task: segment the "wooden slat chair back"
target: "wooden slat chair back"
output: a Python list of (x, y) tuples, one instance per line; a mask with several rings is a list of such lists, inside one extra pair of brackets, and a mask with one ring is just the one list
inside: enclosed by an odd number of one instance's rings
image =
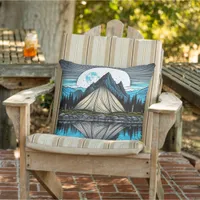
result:
[[(55, 172), (62, 172), (107, 175), (141, 177), (149, 179), (149, 199), (154, 200), (158, 194), (159, 199), (163, 199), (163, 192), (160, 174), (160, 167), (158, 161), (158, 149), (163, 145), (168, 131), (175, 123), (174, 139), (181, 133), (181, 101), (171, 94), (163, 93), (159, 96), (162, 83), (161, 78), (162, 58), (163, 54), (161, 42), (153, 40), (144, 40), (141, 34), (129, 26), (128, 31), (127, 38), (121, 38), (123, 33), (123, 24), (117, 20), (111, 20), (107, 26), (107, 37), (100, 37), (101, 27), (97, 26), (89, 31), (84, 35), (77, 35), (73, 34), (65, 35), (63, 41), (62, 58), (80, 64), (84, 64), (115, 67), (127, 67), (153, 63), (156, 65), (154, 75), (151, 81), (145, 107), (145, 115), (144, 115), (142, 139), (146, 146), (145, 151), (136, 155), (122, 156), (110, 156), (80, 155), (68, 154), (57, 152), (52, 153), (44, 150), (37, 150), (26, 147), (26, 137), (30, 138), (30, 106), (35, 100), (38, 95), (44, 94), (53, 90), (54, 84), (49, 84), (23, 91), (11, 97), (4, 101), (7, 113), (13, 123), (16, 135), (20, 142), (20, 199), (29, 199), (29, 171), (33, 174), (48, 192), (55, 198), (62, 199), (63, 192), (61, 183), (56, 177)], [(58, 116), (61, 88), (61, 78), (62, 72), (59, 66), (56, 72), (56, 83), (51, 133), (54, 133)], [(156, 103), (157, 99), (161, 102)]]
[[(151, 142), (152, 134), (152, 114), (148, 112), (148, 108), (151, 104), (155, 103), (157, 99), (160, 92), (159, 88), (160, 84), (161, 69), (162, 67), (161, 63), (162, 61), (162, 45), (160, 41), (128, 38), (112, 37), (92, 36), (88, 34), (84, 35), (65, 35), (64, 40), (64, 47), (63, 51), (62, 58), (75, 63), (92, 65), (107, 66), (119, 68), (125, 68), (133, 66), (142, 65), (153, 63), (156, 65), (153, 78), (150, 85), (149, 90), (146, 101), (144, 119), (143, 123), (142, 140), (146, 145), (145, 151), (150, 151)], [(54, 107), (54, 110), (52, 133), (54, 133), (56, 124), (59, 106), (60, 101), (56, 99)], [(57, 72), (60, 76), (57, 76), (56, 90), (58, 93), (60, 92), (61, 78), (61, 72)], [(123, 29), (119, 28), (118, 27), (119, 33), (115, 35), (122, 36)], [(56, 98), (61, 95), (56, 94)], [(101, 28), (96, 27), (97, 31)], [(112, 28), (108, 29), (112, 31)], [(97, 32), (94, 33), (97, 35)]]

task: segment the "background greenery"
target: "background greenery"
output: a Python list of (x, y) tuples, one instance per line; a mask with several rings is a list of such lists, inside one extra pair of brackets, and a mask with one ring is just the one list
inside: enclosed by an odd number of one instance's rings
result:
[(83, 33), (96, 25), (103, 24), (113, 19), (120, 19), (124, 23), (127, 29), (127, 25), (137, 28), (146, 39), (155, 39), (162, 40), (165, 52), (165, 61), (167, 62), (171, 61), (178, 62), (189, 61), (189, 57), (191, 58), (195, 52), (197, 55), (200, 51), (199, 45), (200, 43), (200, 0), (180, 1), (173, 0), (147, 1), (120, 0), (104, 1), (91, 1), (85, 0), (83, 1), (77, 1), (76, 5), (74, 31), (76, 33)]

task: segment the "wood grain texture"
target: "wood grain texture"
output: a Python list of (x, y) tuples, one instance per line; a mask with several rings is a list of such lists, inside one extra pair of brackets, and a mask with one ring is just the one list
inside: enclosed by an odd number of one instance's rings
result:
[(52, 116), (51, 131), (50, 133), (53, 134), (55, 133), (55, 129), (56, 129), (57, 122), (59, 111), (60, 99), (61, 95), (61, 91), (62, 85), (61, 87), (62, 81), (62, 71), (60, 66), (59, 65), (56, 69), (56, 75), (55, 88), (54, 99), (53, 112)]
[(79, 64), (86, 64), (87, 56), (87, 51), (89, 39), (89, 36), (87, 35), (80, 35), (72, 34), (74, 35), (69, 35), (67, 36), (66, 45), (66, 54), (64, 58), (62, 59), (67, 59), (69, 61)]
[(149, 195), (149, 200), (157, 199), (156, 198), (157, 189), (158, 179), (158, 147), (159, 129), (159, 114), (155, 113), (153, 115), (153, 130), (151, 146), (151, 150), (150, 167), (150, 178)]
[(101, 34), (101, 25), (94, 27), (85, 33), (85, 35), (96, 36), (100, 36)]
[(0, 77), (47, 77), (49, 78), (55, 76), (55, 69), (57, 64), (40, 64), (42, 65), (34, 64), (28, 64), (30, 65), (24, 64), (1, 64), (0, 71)]
[(1, 27), (16, 28), (34, 29), (38, 32), (39, 40), (46, 58), (47, 62), (54, 63), (58, 61), (61, 44), (62, 35), (63, 31), (72, 32), (73, 26), (74, 13), (75, 5), (75, 1), (61, 0), (55, 1), (3, 1), (0, 8), (1, 14), (0, 21)]
[[(155, 50), (151, 52), (151, 56), (150, 58), (149, 58), (151, 61), (153, 56), (153, 63), (155, 63), (154, 75), (153, 76), (152, 81), (149, 87), (149, 92), (146, 99), (146, 105), (144, 106), (149, 106), (156, 102), (158, 97), (160, 85), (160, 77), (162, 66), (162, 43), (159, 41), (155, 41), (154, 45), (151, 47)], [(144, 121), (143, 123), (146, 128), (145, 130), (144, 128), (144, 136), (143, 138), (146, 145), (146, 148), (147, 150), (151, 148), (152, 134), (153, 123), (153, 118), (152, 113), (149, 113), (148, 111), (144, 111), (146, 112), (146, 115), (144, 115)]]
[(107, 23), (106, 34), (107, 37), (113, 36), (122, 37), (123, 33), (124, 25), (121, 21), (117, 20), (112, 20)]
[(9, 78), (11, 77), (2, 77), (4, 78), (0, 78), (0, 85), (7, 89), (12, 90), (24, 90), (26, 89), (35, 87), (43, 85), (48, 83), (49, 82), (49, 78), (44, 77), (40, 78), (36, 78), (30, 77), (29, 78), (15, 77)]
[(164, 190), (162, 185), (161, 174), (160, 164), (158, 162), (158, 171), (157, 186), (157, 195), (159, 200), (164, 200)]
[(128, 26), (127, 37), (127, 38), (140, 39), (144, 39), (144, 38), (140, 32), (136, 29), (135, 29), (132, 27)]
[[(149, 160), (140, 159), (135, 156), (135, 158), (131, 157), (127, 157), (123, 156), (124, 157), (112, 156), (107, 157), (105, 156), (81, 156), (77, 155), (57, 154), (53, 153), (26, 151), (30, 155), (28, 160), (29, 166), (26, 168), (30, 170), (54, 171), (75, 173), (94, 174), (107, 175), (122, 176), (145, 177), (149, 177)], [(126, 166), (126, 170), (124, 170), (124, 166)], [(137, 163), (137, 165), (134, 164)]]
[(20, 139), (20, 107), (17, 107), (7, 106), (6, 109), (7, 114), (12, 122), (13, 124), (15, 133), (18, 140)]
[(22, 91), (10, 97), (3, 102), (4, 105), (9, 106), (23, 106), (28, 105), (34, 102), (37, 96), (42, 95), (40, 94), (45, 94), (50, 92), (53, 91), (54, 87), (54, 84), (52, 83), (48, 83), (50, 84), (47, 84), (37, 87), (25, 90)]
[(88, 51), (86, 64), (92, 65), (107, 66), (109, 65), (110, 45), (111, 47), (111, 38), (105, 37), (95, 36), (97, 37), (91, 37), (89, 38), (89, 42), (87, 51)]
[[(191, 70), (191, 67), (188, 63), (188, 67), (177, 67), (175, 64), (175, 67), (172, 63), (172, 66), (176, 68), (175, 70), (171, 70), (172, 67), (167, 67), (169, 68), (164, 67), (162, 72), (163, 76), (163, 81), (165, 85), (169, 87), (175, 91), (191, 103), (200, 108), (200, 85), (196, 83), (199, 83), (200, 75), (195, 71)], [(177, 71), (178, 69), (178, 73)]]
[(164, 113), (176, 113), (182, 106), (182, 101), (173, 94), (171, 93), (169, 93), (165, 92), (161, 94), (158, 99), (158, 103), (153, 104), (149, 107), (149, 111), (151, 112)]
[[(132, 39), (126, 38), (119, 38), (114, 37), (112, 40), (110, 51), (110, 59), (109, 66), (111, 66), (119, 68), (126, 68), (131, 66), (131, 64), (132, 54), (134, 41)], [(135, 59), (137, 59), (136, 57)]]
[(20, 184), (19, 182), (20, 188), (20, 199), (29, 199), (29, 191), (30, 187), (29, 182), (29, 171), (26, 169), (27, 165), (26, 158), (25, 145), (26, 135), (27, 137), (30, 133), (30, 105), (26, 105), (28, 106), (24, 106), (20, 107), (20, 140), (19, 144), (20, 150)]
[(63, 195), (63, 191), (62, 186), (59, 179), (57, 177), (55, 173), (56, 172), (39, 171), (31, 171), (31, 172), (37, 179), (42, 186), (50, 193), (52, 197), (58, 199), (62, 199)]

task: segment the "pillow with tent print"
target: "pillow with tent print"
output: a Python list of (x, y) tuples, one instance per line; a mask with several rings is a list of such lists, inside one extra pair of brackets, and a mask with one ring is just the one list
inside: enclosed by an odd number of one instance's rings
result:
[(64, 60), (60, 60), (60, 64), (62, 69), (62, 88), (60, 106), (58, 120), (55, 134), (64, 136), (84, 138), (110, 140), (141, 140), (142, 136), (142, 126), (145, 103), (150, 81), (154, 71), (155, 64), (151, 64), (126, 68), (118, 68), (101, 66), (83, 65), (77, 64)]

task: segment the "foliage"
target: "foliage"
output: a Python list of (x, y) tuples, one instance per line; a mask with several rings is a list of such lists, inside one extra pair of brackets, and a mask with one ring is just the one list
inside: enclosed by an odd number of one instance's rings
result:
[(40, 95), (37, 99), (38, 102), (40, 102), (40, 106), (44, 108), (50, 108), (50, 106), (53, 100), (53, 96), (51, 93), (49, 94)]
[(83, 1), (77, 1), (76, 8), (74, 30), (75, 33), (82, 33), (97, 25), (105, 23), (113, 19), (120, 19), (126, 26), (128, 25), (138, 29), (146, 39), (157, 39), (162, 41), (164, 45), (165, 55), (166, 61), (187, 61), (190, 55), (193, 50), (199, 51), (198, 47), (200, 42), (200, 1), (195, 0), (185, 1), (177, 0), (143, 1), (120, 0), (104, 1), (91, 1), (85, 0)]

